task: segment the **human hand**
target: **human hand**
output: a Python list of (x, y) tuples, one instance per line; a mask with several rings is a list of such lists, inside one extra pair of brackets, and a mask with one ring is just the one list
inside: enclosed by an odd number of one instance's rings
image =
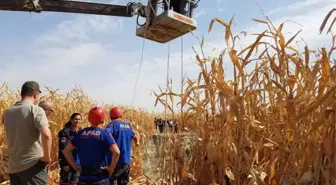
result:
[(69, 172), (70, 167), (68, 166), (64, 166), (63, 169), (65, 172)]
[(81, 170), (81, 166), (77, 165), (76, 165), (74, 169), (75, 169), (76, 173), (77, 172)]
[(51, 157), (47, 156), (43, 156), (41, 160), (42, 161), (46, 163), (47, 164), (49, 164), (51, 161)]
[(111, 176), (114, 170), (109, 167), (111, 166), (107, 166), (105, 167), (101, 167), (102, 170), (107, 170), (109, 177)]

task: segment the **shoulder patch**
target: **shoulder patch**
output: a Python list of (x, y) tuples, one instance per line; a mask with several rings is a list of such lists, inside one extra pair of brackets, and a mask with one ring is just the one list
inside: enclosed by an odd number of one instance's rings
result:
[(67, 141), (66, 137), (62, 137), (61, 140), (61, 142), (66, 142)]

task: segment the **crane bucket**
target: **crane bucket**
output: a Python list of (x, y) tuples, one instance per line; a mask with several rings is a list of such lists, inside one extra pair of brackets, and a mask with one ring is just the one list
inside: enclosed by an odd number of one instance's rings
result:
[(137, 36), (141, 37), (157, 42), (161, 43), (165, 43), (187, 34), (196, 29), (197, 25), (197, 22), (193, 19), (170, 10), (164, 12), (160, 15), (153, 18), (149, 27), (145, 25), (138, 28), (137, 27), (136, 34)]

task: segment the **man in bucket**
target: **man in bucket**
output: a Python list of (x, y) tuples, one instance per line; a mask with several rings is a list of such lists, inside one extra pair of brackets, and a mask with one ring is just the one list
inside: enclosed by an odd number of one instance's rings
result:
[[(73, 138), (65, 148), (63, 152), (67, 160), (72, 167), (78, 171), (80, 171), (79, 180), (77, 184), (79, 185), (83, 184), (88, 185), (109, 185), (109, 178), (114, 170), (116, 165), (119, 158), (120, 152), (115, 141), (110, 133), (101, 128), (98, 128), (98, 125), (104, 123), (105, 117), (104, 110), (100, 107), (93, 107), (89, 112), (88, 119), (91, 124), (91, 126), (83, 129), (78, 132), (78, 135)], [(78, 149), (78, 155), (82, 166), (77, 166), (71, 152), (76, 148)], [(113, 155), (111, 161), (106, 161), (107, 154), (112, 151)]]

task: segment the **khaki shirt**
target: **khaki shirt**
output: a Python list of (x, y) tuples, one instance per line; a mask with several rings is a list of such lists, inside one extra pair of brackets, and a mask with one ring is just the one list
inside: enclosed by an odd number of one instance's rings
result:
[(48, 120), (46, 116), (45, 111), (40, 107), (29, 102), (17, 102), (11, 107), (5, 110), (3, 118), (8, 146), (8, 154), (9, 158), (8, 165), (8, 173), (16, 173), (27, 169), (35, 165), (43, 156), (43, 151), (41, 139), (40, 128), (43, 126), (49, 126)]

